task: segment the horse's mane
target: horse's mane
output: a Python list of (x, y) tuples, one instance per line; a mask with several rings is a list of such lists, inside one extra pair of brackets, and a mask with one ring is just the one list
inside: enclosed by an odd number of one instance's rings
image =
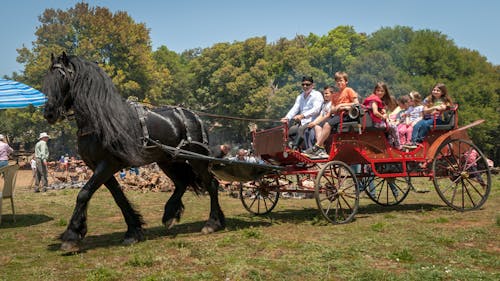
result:
[(83, 116), (83, 122), (87, 122), (93, 132), (97, 134), (104, 147), (116, 156), (132, 165), (139, 164), (144, 156), (141, 152), (141, 141), (142, 133), (136, 111), (128, 104), (118, 92), (111, 79), (98, 65), (92, 62), (86, 61), (78, 57), (72, 56), (68, 59), (74, 68), (74, 75), (71, 80), (71, 85), (74, 110)]

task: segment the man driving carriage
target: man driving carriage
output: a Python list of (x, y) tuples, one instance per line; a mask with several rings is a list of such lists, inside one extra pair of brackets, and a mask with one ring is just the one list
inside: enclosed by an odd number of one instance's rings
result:
[(289, 144), (291, 148), (296, 149), (301, 148), (303, 141), (306, 149), (312, 146), (314, 139), (314, 129), (308, 127), (308, 124), (316, 118), (320, 113), (323, 102), (323, 95), (318, 91), (314, 89), (314, 82), (312, 76), (304, 76), (302, 79), (302, 87), (303, 91), (301, 93), (296, 99), (294, 104), (287, 114), (280, 120), (284, 123), (288, 123), (289, 127), (288, 136), (291, 141)]

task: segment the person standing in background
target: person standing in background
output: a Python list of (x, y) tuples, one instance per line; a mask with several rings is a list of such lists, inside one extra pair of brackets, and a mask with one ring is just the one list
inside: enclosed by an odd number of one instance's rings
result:
[[(9, 156), (13, 151), (13, 150), (7, 143), (3, 134), (0, 134), (0, 168), (8, 165), (8, 162)], [(1, 197), (0, 199), (1, 201)]]
[(35, 151), (36, 171), (35, 188), (34, 192), (40, 192), (39, 186), (41, 181), (42, 187), (42, 192), (46, 191), (48, 186), (47, 171), (47, 161), (49, 156), (49, 152), (47, 143), (49, 139), (49, 135), (43, 131), (39, 136), (39, 140), (35, 146)]

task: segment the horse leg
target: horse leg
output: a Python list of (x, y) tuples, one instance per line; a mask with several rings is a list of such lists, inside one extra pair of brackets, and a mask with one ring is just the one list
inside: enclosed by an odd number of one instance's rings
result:
[(144, 223), (141, 216), (138, 212), (134, 210), (130, 203), (121, 189), (115, 177), (111, 177), (105, 184), (108, 189), (112, 195), (117, 205), (119, 206), (127, 225), (127, 231), (124, 238), (123, 244), (128, 245), (145, 240), (144, 235), (144, 231), (142, 227)]
[[(186, 190), (188, 184), (196, 181), (195, 178), (198, 178), (201, 182), (202, 186), (208, 191), (211, 202), (209, 218), (201, 232), (205, 234), (212, 233), (218, 230), (225, 228), (225, 218), (218, 201), (218, 183), (211, 173), (209, 173), (206, 164), (207, 163), (191, 161), (192, 167), (188, 165), (183, 165), (179, 163), (173, 165), (169, 164), (159, 164), (160, 167), (165, 173), (175, 184), (175, 191), (165, 205), (165, 210), (162, 221), (170, 229), (174, 224), (180, 220), (180, 217), (184, 209), (184, 206), (181, 199)], [(199, 173), (195, 173), (192, 169), (196, 169)]]
[(202, 180), (209, 194), (210, 198), (210, 213), (209, 218), (202, 229), (202, 234), (208, 234), (225, 228), (226, 224), (225, 221), (225, 217), (220, 207), (218, 199), (218, 188), (219, 184), (217, 180), (207, 171)]
[(181, 216), (184, 210), (184, 206), (182, 202), (182, 197), (186, 190), (188, 183), (185, 179), (186, 170), (190, 167), (181, 167), (182, 165), (175, 165), (163, 163), (157, 163), (158, 165), (170, 179), (174, 182), (175, 188), (173, 193), (165, 205), (164, 212), (162, 219), (162, 223), (168, 228), (172, 228), (176, 223), (180, 221)]
[(79, 249), (78, 244), (85, 236), (87, 232), (86, 215), (88, 203), (92, 196), (99, 187), (111, 177), (112, 177), (114, 172), (108, 164), (100, 163), (96, 168), (93, 175), (89, 180), (82, 188), (78, 194), (73, 214), (66, 230), (61, 234), (60, 238), (62, 241), (61, 250), (68, 251), (78, 251)]

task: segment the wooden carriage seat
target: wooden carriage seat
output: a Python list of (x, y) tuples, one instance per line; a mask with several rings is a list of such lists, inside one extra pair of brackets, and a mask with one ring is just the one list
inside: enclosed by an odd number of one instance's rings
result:
[[(454, 105), (448, 110), (446, 110), (442, 112), (443, 119), (445, 123), (440, 125), (437, 125), (435, 121), (432, 130), (451, 130), (457, 128), (458, 123), (457, 112), (458, 105)], [(439, 115), (434, 117), (436, 118), (434, 120), (439, 117)]]
[(358, 126), (359, 122), (357, 121), (352, 121), (348, 122), (343, 122), (341, 127), (340, 124), (338, 128), (338, 133), (343, 133), (354, 132), (358, 130)]
[(372, 119), (370, 115), (367, 111), (363, 117), (363, 123), (362, 121), (363, 127), (363, 131), (385, 131), (388, 129), (386, 128), (381, 128), (375, 127)]

